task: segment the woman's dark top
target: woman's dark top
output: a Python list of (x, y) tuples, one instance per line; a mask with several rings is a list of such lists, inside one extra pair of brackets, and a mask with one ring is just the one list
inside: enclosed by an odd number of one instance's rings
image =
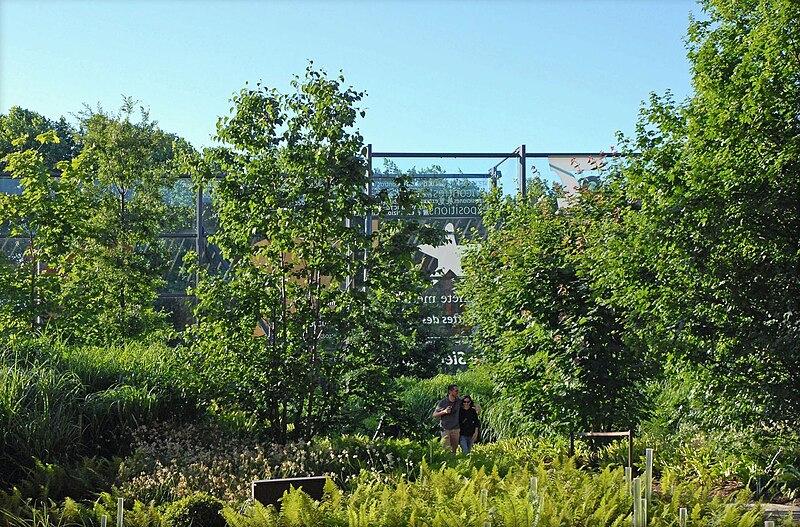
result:
[(479, 419), (476, 410), (471, 406), (467, 409), (461, 408), (459, 415), (460, 435), (469, 436), (473, 435), (475, 431), (479, 426)]

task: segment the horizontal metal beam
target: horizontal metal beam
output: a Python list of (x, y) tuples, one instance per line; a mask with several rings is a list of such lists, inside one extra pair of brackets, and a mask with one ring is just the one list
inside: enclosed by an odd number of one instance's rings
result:
[(434, 179), (487, 179), (493, 177), (488, 172), (485, 174), (429, 174), (425, 173), (413, 174), (375, 174), (370, 177), (373, 179), (394, 179), (398, 177), (405, 177), (409, 176), (413, 178)]
[(513, 157), (517, 154), (508, 152), (498, 153), (487, 153), (465, 152), (460, 153), (452, 152), (448, 153), (438, 152), (414, 153), (412, 152), (373, 152), (371, 157), (398, 158), (484, 158)]
[[(514, 152), (496, 153), (466, 152), (457, 153), (455, 152), (446, 153), (442, 152), (373, 152), (372, 157), (403, 158), (493, 158), (504, 157), (506, 158), (519, 157), (519, 151)], [(630, 154), (594, 152), (525, 152), (525, 158), (568, 157), (623, 157), (629, 155), (635, 156), (639, 154)]]

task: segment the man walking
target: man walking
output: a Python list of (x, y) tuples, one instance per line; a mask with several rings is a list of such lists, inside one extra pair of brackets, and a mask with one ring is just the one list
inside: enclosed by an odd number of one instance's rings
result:
[(453, 453), (456, 453), (459, 443), (460, 434), (459, 413), (461, 405), (461, 400), (458, 396), (459, 388), (456, 384), (450, 384), (447, 389), (447, 396), (438, 402), (432, 417), (440, 419), (441, 427), (441, 433), (445, 446), (450, 446)]

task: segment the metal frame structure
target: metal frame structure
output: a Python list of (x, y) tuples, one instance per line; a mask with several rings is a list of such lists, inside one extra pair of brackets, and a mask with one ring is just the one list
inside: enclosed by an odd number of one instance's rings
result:
[(373, 152), (371, 143), (367, 148), (367, 159), (369, 175), (373, 176), (372, 161), (375, 157), (388, 158), (442, 158), (491, 159), (502, 158), (500, 162), (489, 170), (489, 174), (503, 162), (512, 158), (518, 158), (518, 186), (519, 192), (524, 199), (527, 193), (527, 159), (562, 157), (587, 158), (591, 157), (600, 158), (604, 156), (619, 156), (619, 154), (607, 154), (600, 152), (589, 153), (583, 152), (528, 152), (525, 144), (520, 145), (512, 153), (504, 152), (395, 152)]
[[(457, 176), (464, 178), (477, 178), (484, 177), (496, 183), (497, 169), (504, 161), (516, 158), (518, 167), (517, 180), (519, 195), (524, 198), (527, 193), (527, 171), (529, 159), (556, 157), (568, 157), (583, 158), (594, 157), (598, 158), (609, 155), (616, 156), (620, 154), (612, 154), (577, 152), (528, 152), (525, 143), (510, 152), (411, 152), (373, 151), (373, 144), (366, 144), (366, 161), (369, 178), (365, 191), (371, 194), (374, 179), (373, 162), (375, 158), (437, 159), (500, 159), (500, 161), (488, 170), (485, 176), (477, 174), (464, 174)], [(194, 232), (164, 233), (159, 236), (165, 239), (194, 239), (194, 247), (201, 260), (209, 263), (207, 233), (203, 220), (203, 200), (206, 195), (202, 186), (196, 193)], [(191, 297), (185, 292), (163, 292), (158, 296), (163, 299), (172, 298), (180, 299)], [(372, 228), (372, 218), (367, 216), (364, 220), (364, 230), (369, 234)], [(0, 179), (11, 179), (9, 174), (1, 172)], [(190, 177), (184, 174), (177, 177), (182, 179)], [(219, 174), (216, 178), (223, 178), (224, 174)], [(9, 239), (5, 239), (1, 251)], [(196, 286), (198, 279), (196, 275), (194, 281)], [(418, 177), (431, 177), (422, 174)], [(52, 177), (58, 177), (57, 173)]]

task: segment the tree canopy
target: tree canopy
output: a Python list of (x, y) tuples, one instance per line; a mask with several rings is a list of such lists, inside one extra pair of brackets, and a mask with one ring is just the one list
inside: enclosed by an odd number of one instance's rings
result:
[[(193, 151), (188, 143), (159, 129), (142, 108), (137, 122), (134, 101), (126, 97), (118, 114), (88, 110), (81, 115), (79, 128), (65, 139), (71, 145), (81, 145), (80, 150), (59, 151), (48, 146), (61, 144), (58, 128), (36, 135), (36, 148), (31, 148), (27, 131), (58, 124), (36, 114), (14, 108), (2, 121), (7, 131), (23, 134), (12, 142), (12, 151), (3, 158), (7, 172), (19, 183), (20, 193), (0, 195), (0, 225), (12, 236), (25, 241), (24, 253), (2, 263), (2, 272), (11, 279), (3, 284), (0, 311), (9, 314), (2, 330), (11, 331), (24, 327), (54, 331), (67, 339), (106, 342), (141, 336), (163, 326), (163, 317), (155, 312), (154, 301), (163, 283), (162, 272), (165, 260), (159, 236), (169, 215), (163, 197), (177, 175), (179, 160)], [(50, 163), (59, 156), (63, 158), (54, 165)]]
[(688, 39), (689, 55), (692, 66), (694, 94), (682, 104), (675, 104), (670, 96), (652, 98), (642, 117), (632, 148), (642, 153), (621, 171), (628, 206), (620, 208), (620, 227), (594, 245), (598, 257), (597, 276), (609, 293), (610, 300), (628, 310), (631, 327), (648, 339), (652, 349), (708, 367), (710, 388), (730, 401), (735, 412), (782, 421), (800, 416), (800, 401), (796, 388), (800, 383), (800, 326), (797, 318), (800, 295), (800, 255), (798, 244), (800, 228), (800, 121), (797, 107), (800, 100), (800, 6), (790, 1), (760, 2), (704, 1), (708, 20), (691, 22)]
[[(555, 210), (546, 189), (527, 201), (490, 202), (485, 223), (492, 225), (487, 244), (470, 256), (464, 291), (469, 301), (469, 319), (475, 326), (478, 358), (494, 366), (496, 378), (526, 385), (538, 411), (557, 420), (556, 409), (569, 408), (569, 401), (557, 402), (560, 395), (588, 396), (575, 407), (603, 427), (601, 405), (614, 399), (596, 395), (594, 388), (623, 394), (636, 375), (651, 372), (653, 381), (690, 371), (695, 383), (684, 408), (707, 408), (702, 417), (723, 426), (731, 422), (760, 423), (771, 431), (800, 417), (800, 325), (797, 308), (800, 297), (800, 111), (800, 6), (790, 1), (708, 1), (702, 2), (708, 18), (691, 22), (687, 40), (695, 93), (678, 104), (670, 94), (652, 96), (642, 110), (635, 138), (622, 138), (626, 156), (605, 168), (603, 182), (594, 190), (581, 192), (569, 208)], [(592, 351), (602, 369), (588, 370), (585, 353)], [(677, 411), (669, 419), (676, 423), (683, 416)]]
[[(8, 113), (0, 115), (0, 158), (15, 151), (26, 150), (38, 150), (42, 156), (43, 162), (47, 170), (54, 171), (58, 162), (74, 158), (80, 152), (80, 146), (74, 137), (75, 130), (63, 116), (56, 120), (52, 120), (36, 112), (22, 108), (18, 106), (13, 106)], [(42, 134), (53, 131), (58, 140), (49, 141), (43, 144), (38, 142), (36, 138)]]
[[(333, 78), (309, 65), (304, 78), (293, 79), (294, 92), (286, 95), (259, 84), (246, 87), (233, 97), (232, 115), (221, 118), (218, 125), (219, 148), (208, 151), (206, 161), (226, 173), (212, 192), (220, 223), (212, 238), (231, 265), (224, 277), (206, 274), (197, 287), (195, 350), (204, 360), (219, 366), (202, 384), (220, 387), (217, 402), (257, 413), (274, 439), (305, 438), (328, 429), (343, 420), (350, 403), (375, 410), (391, 406), (386, 391), (390, 377), (406, 372), (427, 373), (438, 357), (416, 353), (415, 348), (424, 346), (414, 326), (402, 328), (399, 320), (411, 322), (423, 274), (413, 262), (412, 238), (430, 239), (437, 232), (412, 221), (384, 222), (372, 232), (371, 219), (390, 205), (388, 192), (367, 193), (369, 179), (362, 136), (354, 129), (363, 93), (344, 85), (344, 77)], [(401, 177), (395, 201), (404, 207), (413, 207), (416, 200)]]

